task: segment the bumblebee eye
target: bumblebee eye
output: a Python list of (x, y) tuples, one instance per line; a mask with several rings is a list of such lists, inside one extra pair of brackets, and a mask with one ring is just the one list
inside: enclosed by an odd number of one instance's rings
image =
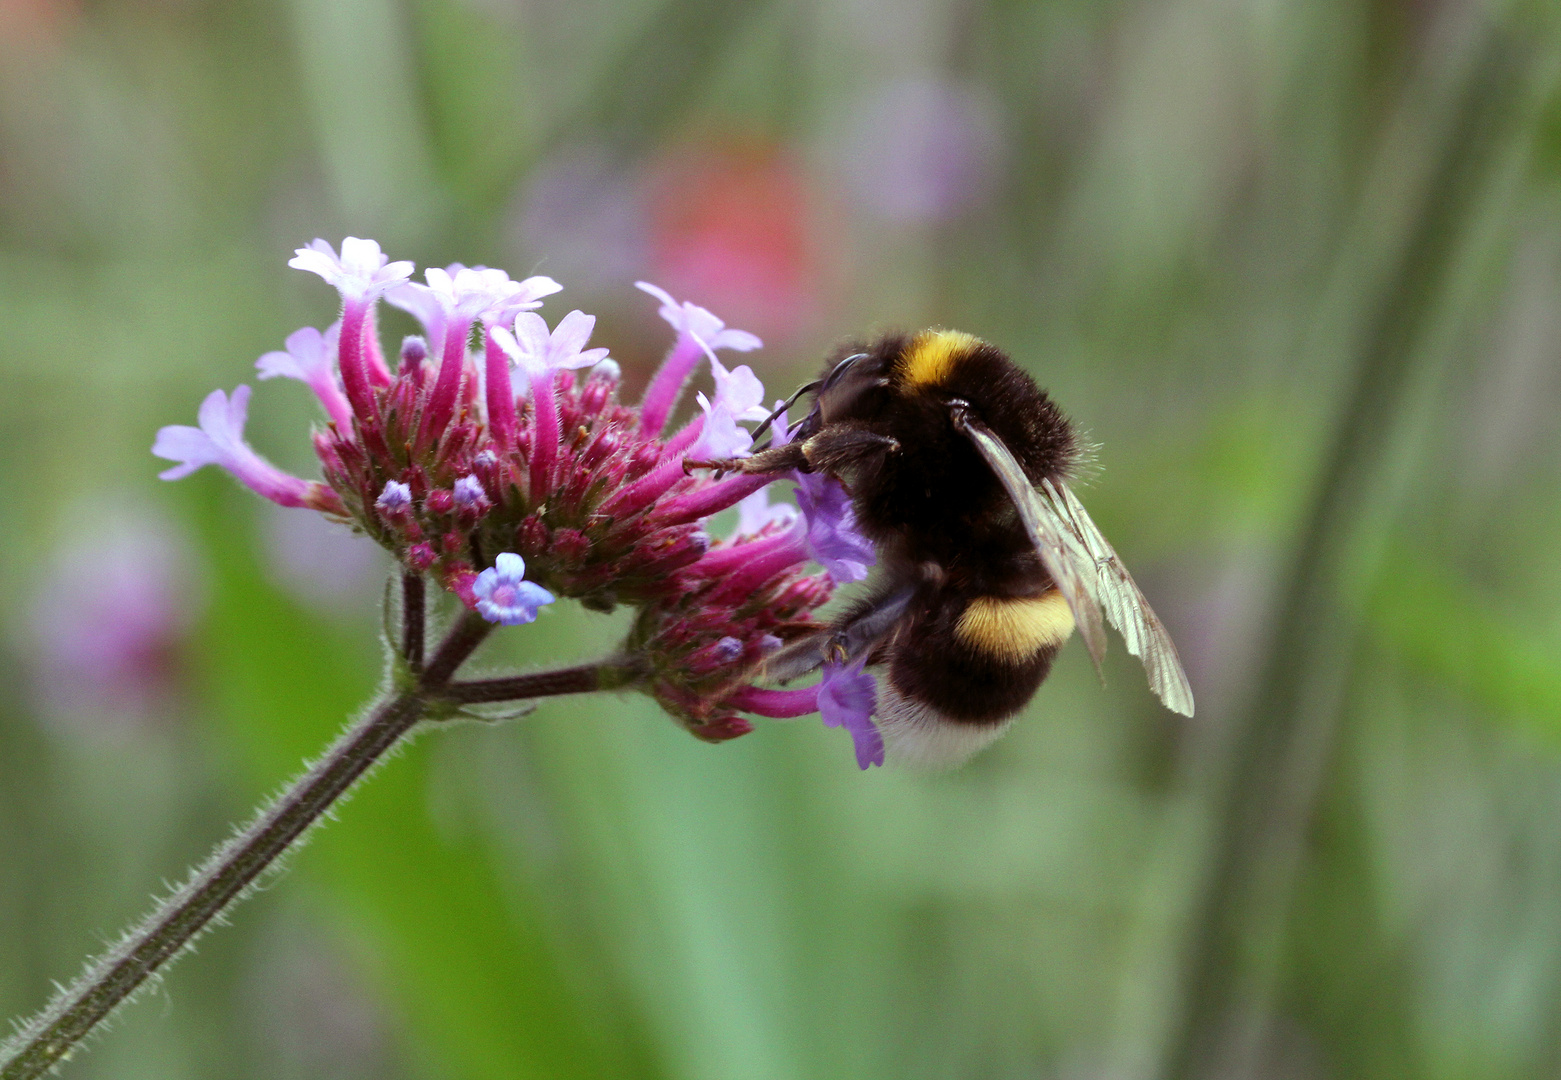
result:
[(857, 353), (846, 357), (836, 364), (827, 377), (820, 389), (820, 393), (826, 392), (838, 382), (855, 362), (867, 357), (868, 353)]

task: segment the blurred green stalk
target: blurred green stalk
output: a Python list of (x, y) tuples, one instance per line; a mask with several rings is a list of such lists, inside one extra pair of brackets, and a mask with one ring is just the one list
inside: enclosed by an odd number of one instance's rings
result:
[[(1423, 434), (1427, 396), (1447, 364), (1450, 349), (1433, 347), (1437, 331), (1469, 305), (1454, 287), (1481, 258), (1482, 228), (1507, 207), (1529, 147), (1534, 107), (1551, 74), (1545, 59), (1507, 27), (1486, 27), (1445, 121), (1419, 118), (1434, 140), (1422, 201), (1389, 283), (1367, 320), (1354, 378), (1290, 572), (1252, 708), (1227, 730), (1205, 740), (1201, 768), (1212, 804), (1207, 863), (1186, 921), (1184, 942), (1156, 1074), (1172, 1078), (1260, 1076), (1270, 1041), (1291, 900), (1316, 802), (1344, 712), (1369, 575), (1380, 563), (1407, 449)], [(1406, 161), (1384, 154), (1386, 168), (1402, 170)]]

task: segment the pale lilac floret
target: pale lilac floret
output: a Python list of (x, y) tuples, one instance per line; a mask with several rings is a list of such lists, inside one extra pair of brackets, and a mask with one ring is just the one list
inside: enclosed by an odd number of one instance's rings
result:
[(410, 509), (412, 502), (412, 493), (408, 484), (396, 481), (387, 481), (380, 495), (375, 502), (376, 507), (388, 514), (392, 515), (405, 512)]
[(347, 237), (343, 240), (340, 254), (325, 240), (317, 238), (305, 247), (296, 249), (294, 258), (289, 261), (288, 266), (317, 274), (340, 291), (344, 298), (362, 300), (381, 294), (405, 282), (415, 268), (410, 261), (390, 262), (375, 240)]
[(729, 372), (712, 354), (710, 358), (712, 375), (715, 385), (717, 402), (724, 402), (737, 419), (755, 421), (766, 419), (770, 411), (763, 406), (765, 391), (762, 383), (748, 365), (740, 365)]
[(756, 421), (765, 419), (770, 413), (762, 405), (764, 390), (762, 383), (747, 365), (742, 365), (729, 372), (711, 353), (710, 360), (716, 393), (713, 403), (701, 392), (696, 396), (704, 415), (704, 423), (698, 439), (688, 452), (689, 457), (696, 460), (714, 460), (746, 455), (753, 442), (751, 433), (737, 425), (740, 420)]
[(752, 444), (752, 435), (737, 424), (737, 418), (719, 399), (713, 404), (702, 391), (695, 396), (703, 413), (703, 424), (698, 438), (686, 453), (689, 458), (695, 460), (716, 460), (746, 456)]
[(340, 326), (339, 320), (323, 333), (312, 327), (301, 328), (286, 339), (286, 351), (275, 351), (264, 354), (255, 362), (261, 380), (279, 377), (293, 378), (303, 382), (313, 389), (340, 431), (352, 432), (352, 412), (335, 375), (334, 363)]
[(515, 319), (513, 333), (496, 325), (491, 331), (493, 337), (507, 355), (517, 363), (526, 377), (528, 386), (539, 375), (556, 370), (575, 370), (594, 366), (605, 359), (609, 350), (605, 348), (584, 349), (595, 327), (595, 318), (576, 309), (566, 314), (550, 332), (543, 317), (530, 312), (521, 312)]
[(705, 308), (688, 301), (680, 303), (664, 290), (648, 282), (638, 281), (635, 286), (662, 302), (658, 313), (681, 334), (688, 334), (708, 350), (728, 348), (738, 351), (750, 351), (762, 347), (762, 340), (747, 331), (726, 328), (725, 322)]
[(462, 509), (480, 508), (486, 505), (488, 500), (481, 483), (475, 476), (468, 475), (460, 478), (454, 483), (453, 494), (455, 505)]
[(523, 558), (516, 553), (504, 552), (496, 557), (494, 567), (481, 571), (473, 585), (473, 593), (477, 599), (476, 608), (480, 615), (488, 621), (508, 625), (516, 625), (534, 622), (540, 606), (554, 602), (554, 596), (538, 584), (524, 580), (525, 564)]
[(652, 435), (660, 434), (687, 380), (703, 356), (709, 356), (714, 363), (714, 349), (723, 348), (747, 351), (761, 347), (762, 343), (754, 334), (726, 328), (724, 322), (706, 309), (689, 302), (679, 303), (657, 286), (642, 281), (636, 283), (638, 288), (659, 300), (661, 316), (678, 331), (678, 338), (646, 390), (641, 406), (641, 429)]
[(863, 770), (884, 763), (884, 745), (882, 736), (872, 719), (876, 704), (876, 682), (873, 676), (865, 671), (866, 656), (846, 665), (825, 664), (817, 696), (819, 712), (825, 727), (844, 727), (852, 736), (858, 767)]
[(764, 487), (754, 492), (737, 503), (739, 522), (734, 536), (755, 536), (773, 524), (785, 528), (791, 526), (797, 519), (799, 513), (796, 507), (788, 503), (769, 504), (769, 487)]
[[(158, 475), (165, 480), (181, 479), (206, 465), (219, 465), (257, 493), (281, 505), (322, 507), (316, 491), (320, 486), (285, 473), (262, 458), (244, 442), (243, 433), (247, 417), (247, 406), (251, 391), (247, 385), (239, 385), (230, 397), (218, 388), (204, 399), (198, 413), (199, 427), (172, 425), (159, 429), (152, 451), (155, 455), (180, 463)], [(329, 502), (337, 502), (332, 492)]]
[(544, 297), (560, 291), (563, 287), (549, 277), (539, 275), (515, 282), (501, 269), (453, 264), (445, 269), (429, 267), (424, 273), (426, 284), (407, 281), (386, 294), (386, 301), (411, 313), (422, 322), (434, 349), (442, 351), (444, 333), (448, 325), (467, 326), (479, 319), (506, 321), (522, 311), (528, 311), (540, 306)]

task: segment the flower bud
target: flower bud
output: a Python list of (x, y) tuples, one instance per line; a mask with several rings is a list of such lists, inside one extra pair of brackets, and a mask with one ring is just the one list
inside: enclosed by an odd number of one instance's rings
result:
[(419, 335), (408, 335), (403, 340), (400, 352), (400, 373), (405, 376), (413, 376), (417, 383), (421, 382), (421, 370), (423, 362), (428, 357), (428, 348), (425, 339)]
[(429, 492), (424, 499), (424, 508), (427, 513), (435, 515), (446, 515), (452, 512), (456, 503), (453, 493), (446, 489), (436, 489)]
[(552, 548), (561, 559), (569, 563), (582, 562), (592, 547), (590, 540), (580, 530), (569, 528), (562, 528), (554, 531), (553, 536)]
[(630, 456), (627, 472), (627, 478), (636, 479), (647, 473), (661, 460), (662, 450), (660, 446), (653, 442), (644, 442)]
[(709, 743), (718, 743), (732, 740), (752, 732), (754, 728), (750, 720), (734, 715), (727, 714), (710, 720), (703, 724), (688, 727), (689, 731), (698, 738)]
[(523, 520), (516, 531), (516, 546), (518, 551), (528, 558), (534, 558), (548, 550), (551, 538), (549, 529), (535, 512)]
[(606, 459), (620, 450), (623, 443), (622, 437), (617, 431), (608, 430), (586, 447), (580, 458), (581, 465), (588, 469), (593, 469)]
[[(599, 413), (608, 402), (617, 385), (617, 377), (605, 377), (601, 372), (602, 364), (593, 370), (581, 390), (579, 400), (580, 411), (585, 416), (593, 416)], [(603, 364), (612, 362), (605, 360)]]
[(412, 504), (412, 491), (407, 484), (394, 481), (387, 481), (381, 493), (375, 501), (375, 506), (387, 521), (395, 522), (403, 519), (409, 515)]

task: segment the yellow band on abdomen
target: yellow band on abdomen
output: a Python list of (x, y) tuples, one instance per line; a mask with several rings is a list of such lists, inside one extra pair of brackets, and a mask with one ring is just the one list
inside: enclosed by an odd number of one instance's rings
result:
[(980, 597), (970, 602), (955, 628), (956, 636), (972, 648), (1011, 663), (1021, 663), (1028, 660), (1045, 647), (1061, 645), (1073, 631), (1075, 623), (1071, 610), (1061, 593), (1054, 589), (1039, 597), (1014, 599), (991, 597)]

